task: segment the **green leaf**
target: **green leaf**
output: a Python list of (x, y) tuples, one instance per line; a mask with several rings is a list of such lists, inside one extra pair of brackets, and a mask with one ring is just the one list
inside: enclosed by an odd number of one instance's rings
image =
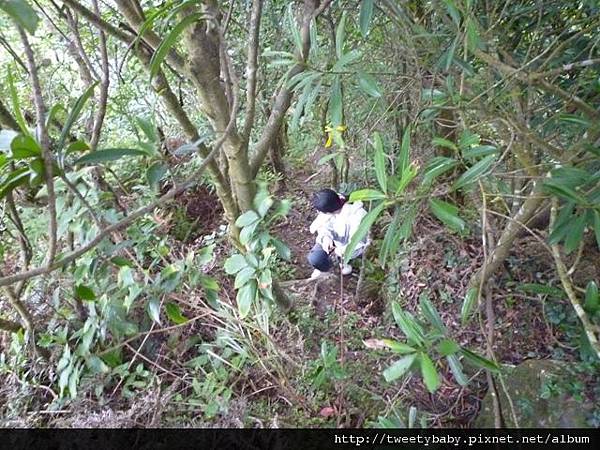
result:
[(77, 141), (70, 143), (67, 147), (65, 154), (67, 155), (73, 153), (85, 151), (90, 149), (89, 145), (85, 142), (81, 140), (77, 140)]
[(410, 140), (412, 131), (411, 126), (407, 126), (403, 133), (402, 141), (401, 146), (400, 152), (397, 159), (397, 165), (396, 163), (397, 170), (403, 173), (409, 164), (410, 154), (410, 147), (411, 143)]
[(429, 199), (429, 205), (432, 212), (437, 218), (453, 231), (459, 232), (463, 232), (466, 226), (465, 222), (458, 216), (458, 208), (453, 204), (437, 199)]
[(386, 233), (382, 242), (380, 251), (379, 255), (379, 259), (382, 267), (385, 267), (386, 261), (388, 256), (392, 254), (391, 251), (395, 241), (398, 240), (398, 229), (400, 222), (402, 218), (402, 210), (397, 207), (395, 211), (394, 216), (392, 220), (388, 226)]
[(573, 212), (575, 208), (575, 204), (573, 202), (569, 202), (561, 208), (557, 218), (552, 227), (548, 240), (551, 245), (559, 243), (565, 236), (568, 230), (573, 219)]
[(463, 371), (462, 365), (459, 359), (455, 354), (451, 354), (446, 357), (447, 361), (455, 379), (461, 386), (465, 386), (468, 384), (468, 380)]
[(90, 301), (94, 301), (96, 298), (96, 296), (94, 292), (90, 287), (83, 285), (77, 285), (75, 288), (75, 297), (80, 300)]
[(568, 255), (578, 247), (583, 238), (583, 234), (586, 226), (586, 214), (582, 213), (573, 220), (569, 225), (565, 240), (565, 253)]
[(27, 183), (30, 176), (30, 172), (28, 168), (21, 168), (15, 170), (8, 175), (4, 181), (0, 186), (0, 200), (4, 198), (6, 195), (17, 187)]
[(12, 155), (12, 159), (17, 160), (26, 159), (32, 157), (42, 157), (42, 150), (38, 143), (30, 135), (18, 134), (12, 141), (10, 145)]
[(276, 238), (271, 238), (271, 242), (272, 244), (275, 248), (279, 256), (283, 259), (287, 261), (291, 260), (291, 251), (289, 247), (283, 242), (280, 240)]
[(438, 312), (426, 294), (422, 294), (419, 299), (420, 301), (420, 307), (421, 311), (425, 317), (436, 329), (438, 331), (443, 334), (447, 331), (445, 326)]
[(95, 165), (106, 162), (118, 160), (124, 157), (145, 156), (148, 154), (140, 149), (118, 148), (110, 148), (93, 151), (81, 157), (74, 162), (74, 165)]
[(350, 202), (361, 201), (366, 201), (382, 199), (386, 198), (386, 194), (382, 192), (372, 189), (363, 189), (356, 191), (352, 192), (349, 199)]
[(461, 15), (453, 0), (443, 0), (446, 5), (446, 8), (448, 13), (451, 17), (454, 22), (457, 26), (461, 23), (460, 22)]
[(590, 281), (586, 288), (585, 302), (584, 307), (590, 314), (595, 314), (600, 308), (600, 300), (599, 296), (598, 287), (594, 281)]
[(147, 169), (146, 173), (146, 177), (149, 185), (153, 187), (157, 186), (160, 181), (165, 175), (167, 173), (168, 169), (166, 165), (160, 162), (156, 162)]
[(593, 214), (594, 214), (593, 223), (594, 221), (594, 231), (598, 247), (600, 250), (600, 212), (596, 209)]
[(167, 316), (173, 323), (178, 324), (182, 324), (188, 321), (186, 317), (182, 315), (180, 307), (176, 304), (172, 302), (166, 304), (165, 311)]
[(414, 164), (412, 164), (406, 167), (405, 167), (402, 173), (400, 180), (396, 189), (396, 195), (400, 195), (405, 189), (408, 185), (415, 177), (417, 174), (417, 166)]
[(543, 284), (531, 283), (525, 283), (517, 286), (517, 289), (523, 292), (530, 293), (549, 295), (556, 298), (565, 298), (565, 294), (564, 291), (558, 288)]
[(456, 190), (471, 184), (473, 183), (486, 174), (486, 172), (490, 169), (496, 158), (495, 155), (489, 155), (478, 162), (471, 167), (459, 177), (459, 178), (453, 185), (451, 189)]
[(7, 72), (7, 79), (13, 110), (14, 115), (22, 133), (25, 135), (31, 135), (27, 124), (22, 113), (19, 100), (18, 93), (14, 85), (14, 81), (11, 68), (9, 68)]
[(200, 20), (205, 16), (201, 13), (193, 13), (183, 18), (180, 22), (176, 24), (166, 37), (162, 41), (151, 58), (150, 65), (150, 79), (154, 78), (159, 71), (162, 63), (173, 46), (177, 41), (179, 36), (184, 30), (188, 26)]
[(383, 371), (383, 376), (387, 382), (391, 382), (403, 376), (407, 373), (414, 362), (416, 358), (417, 354), (413, 352), (413, 354), (408, 355), (395, 362), (389, 367)]
[(260, 219), (259, 215), (254, 211), (253, 210), (249, 210), (244, 213), (238, 217), (235, 223), (237, 227), (243, 227), (252, 224), (256, 222)]
[(251, 280), (240, 288), (237, 293), (236, 300), (241, 318), (245, 318), (249, 314), (252, 302), (253, 302), (256, 296), (257, 288), (257, 284), (256, 280)]
[(226, 260), (224, 265), (224, 269), (227, 274), (231, 275), (235, 274), (248, 265), (246, 260), (243, 255), (239, 254), (234, 254)]
[(365, 37), (369, 34), (370, 23), (373, 15), (373, 11), (374, 1), (372, 0), (362, 0), (360, 8), (359, 23), (362, 36)]
[[(98, 82), (93, 82), (76, 101), (66, 120), (60, 135), (59, 140), (57, 146), (59, 154), (60, 152), (61, 154), (65, 144), (68, 136), (73, 125), (80, 115), (83, 108), (88, 99), (90, 98)], [(62, 162), (60, 165), (62, 166)]]
[(439, 156), (431, 159), (426, 165), (424, 170), (423, 185), (428, 186), (432, 183), (435, 178), (444, 173), (454, 168), (458, 163), (458, 161), (452, 158), (445, 157)]
[(441, 356), (448, 356), (452, 355), (456, 353), (460, 350), (460, 346), (452, 339), (442, 339), (437, 345), (437, 349)]
[(35, 32), (39, 21), (39, 18), (35, 10), (31, 7), (27, 1), (23, 0), (2, 0), (0, 3), (0, 8), (6, 13), (19, 25), (28, 31), (32, 36)]
[(584, 205), (588, 203), (586, 199), (580, 194), (559, 180), (552, 179), (544, 182), (544, 191), (551, 194), (562, 198), (568, 201), (574, 202), (577, 204)]
[(489, 370), (493, 372), (499, 372), (500, 368), (497, 364), (490, 360), (468, 350), (463, 348), (459, 353), (466, 357), (464, 358), (476, 366)]
[(480, 145), (464, 149), (462, 151), (463, 158), (468, 159), (472, 159), (491, 155), (495, 155), (498, 153), (498, 149), (494, 146), (488, 145)]
[(467, 43), (469, 50), (474, 51), (482, 47), (480, 36), (477, 27), (477, 23), (474, 17), (469, 17), (466, 25)]
[(382, 93), (374, 77), (367, 73), (359, 69), (358, 74), (359, 79), (358, 84), (360, 89), (368, 95), (377, 98), (381, 97)]
[(138, 125), (142, 131), (149, 141), (154, 143), (158, 142), (158, 137), (155, 126), (153, 124), (150, 120), (140, 117), (136, 117), (135, 120)]
[(159, 325), (161, 325), (160, 316), (160, 302), (158, 298), (157, 297), (153, 297), (149, 300), (147, 308), (148, 316), (155, 322)]
[(388, 339), (382, 339), (383, 343), (394, 352), (396, 353), (403, 354), (412, 353), (416, 352), (416, 349), (408, 345), (394, 340)]
[(240, 270), (237, 274), (235, 279), (234, 288), (238, 289), (245, 285), (249, 280), (253, 278), (256, 272), (254, 268), (247, 266)]
[(134, 264), (128, 259), (124, 257), (118, 256), (114, 256), (116, 257), (111, 258), (111, 262), (116, 265), (120, 267), (127, 266), (132, 268)]
[(473, 287), (468, 290), (462, 305), (461, 310), (461, 320), (463, 324), (466, 324), (472, 312), (474, 306), (478, 299), (478, 288)]
[(425, 334), (422, 328), (416, 320), (410, 313), (403, 311), (399, 304), (397, 302), (393, 302), (392, 307), (392, 312), (395, 320), (399, 327), (409, 340), (415, 342), (417, 346), (422, 346), (425, 342)]
[(383, 150), (381, 139), (378, 132), (375, 133), (374, 142), (375, 151), (374, 160), (374, 166), (376, 177), (381, 188), (382, 192), (387, 192), (387, 183), (386, 160), (386, 156)]
[(248, 245), (252, 239), (256, 230), (256, 229), (259, 224), (259, 222), (255, 222), (243, 227), (240, 233), (240, 243), (243, 245)]
[(438, 373), (432, 361), (426, 353), (420, 353), (421, 368), (422, 376), (428, 391), (432, 393), (436, 391), (439, 387), (441, 383)]
[(354, 251), (358, 244), (360, 242), (366, 237), (369, 230), (372, 225), (384, 209), (385, 209), (386, 205), (383, 201), (381, 203), (372, 209), (362, 220), (357, 230), (353, 235), (348, 245), (345, 250), (344, 257), (344, 263), (347, 264)]
[(337, 58), (340, 59), (343, 54), (343, 49), (345, 37), (345, 30), (346, 12), (344, 11), (341, 18), (336, 30), (336, 35), (335, 39), (336, 51)]
[(333, 127), (339, 126), (342, 124), (343, 114), (343, 102), (341, 84), (341, 80), (338, 74), (334, 79), (331, 89), (331, 94), (329, 102), (329, 108), (330, 120)]
[(347, 53), (342, 55), (334, 65), (332, 69), (333, 72), (340, 72), (344, 70), (345, 66), (353, 62), (361, 56), (361, 52), (355, 49), (350, 51)]
[(446, 148), (450, 149), (454, 151), (458, 151), (458, 148), (455, 143), (452, 142), (444, 138), (438, 137), (436, 137), (432, 139), (432, 144), (437, 146)]

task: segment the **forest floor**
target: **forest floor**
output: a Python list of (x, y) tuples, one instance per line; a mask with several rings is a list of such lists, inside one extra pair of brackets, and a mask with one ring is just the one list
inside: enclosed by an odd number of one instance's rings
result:
[[(404, 337), (394, 323), (390, 309), (391, 301), (398, 301), (404, 309), (417, 314), (420, 295), (427, 295), (439, 312), (453, 339), (471, 350), (486, 355), (485, 335), (489, 331), (480, 316), (466, 326), (460, 325), (460, 310), (469, 278), (482, 263), (482, 246), (476, 229), (467, 237), (457, 237), (429, 216), (423, 216), (414, 224), (413, 236), (393, 265), (382, 271), (373, 262), (378, 249), (370, 248), (362, 268), (365, 282), (361, 291), (356, 292), (362, 261), (354, 261), (355, 271), (349, 276), (341, 278), (338, 270), (317, 282), (306, 281), (312, 271), (305, 258), (315, 239), (307, 230), (315, 215), (310, 203), (311, 193), (322, 187), (306, 169), (291, 169), (285, 187), (273, 195), (294, 201), (289, 216), (271, 230), (291, 248), (292, 258), (275, 269), (278, 277), (295, 301), (291, 315), (273, 314), (269, 339), (233, 320), (212, 314), (201, 300), (203, 292), (192, 287), (183, 294), (172, 294), (191, 323), (164, 333), (157, 333), (126, 345), (125, 353), (156, 375), (160, 383), (126, 394), (124, 382), (110, 388), (100, 402), (91, 393), (72, 401), (70, 414), (37, 417), (46, 426), (143, 426), (298, 427), (367, 426), (382, 417), (397, 413), (404, 420), (409, 407), (414, 407), (428, 427), (472, 427), (488, 387), (484, 371), (467, 371), (472, 381), (466, 386), (458, 385), (447, 366), (439, 367), (443, 383), (434, 395), (428, 392), (419, 376), (411, 376), (402, 381), (387, 383), (381, 374), (394, 360), (394, 356), (372, 344), (374, 339), (393, 338), (403, 342)], [(569, 328), (561, 325), (571, 305), (517, 289), (525, 283), (549, 283), (555, 279), (551, 258), (535, 238), (525, 237), (519, 239), (503, 273), (497, 275), (491, 291), (495, 358), (505, 364), (516, 365), (527, 359), (551, 359), (577, 361), (577, 350), (569, 345)], [(209, 191), (200, 188), (177, 198), (177, 207), (186, 217), (188, 226), (181, 226), (181, 216), (173, 216), (168, 230), (174, 237), (170, 256), (183, 258), (191, 250), (198, 250), (206, 244), (203, 235), (214, 233), (224, 222)], [(214, 341), (218, 329), (226, 328), (233, 339), (249, 347), (253, 363), (238, 369), (230, 353), (220, 353), (219, 359), (229, 359), (211, 374), (200, 365), (196, 344)], [(207, 270), (219, 280), (221, 300), (235, 308), (233, 282), (217, 264)], [(224, 238), (216, 246), (217, 261), (223, 261), (231, 249)], [(583, 264), (600, 272), (599, 258)], [(383, 231), (376, 228), (372, 231), (375, 244)], [(592, 395), (593, 386), (585, 385), (586, 395)]]

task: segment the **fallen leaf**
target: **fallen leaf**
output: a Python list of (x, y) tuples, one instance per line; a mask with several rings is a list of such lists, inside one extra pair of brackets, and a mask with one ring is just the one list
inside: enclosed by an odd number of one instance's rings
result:
[(325, 407), (323, 408), (322, 408), (319, 414), (324, 417), (330, 417), (334, 415), (335, 413), (335, 409), (332, 407)]
[(374, 338), (369, 339), (363, 340), (363, 344), (364, 344), (366, 348), (373, 349), (383, 349), (387, 348), (383, 340)]

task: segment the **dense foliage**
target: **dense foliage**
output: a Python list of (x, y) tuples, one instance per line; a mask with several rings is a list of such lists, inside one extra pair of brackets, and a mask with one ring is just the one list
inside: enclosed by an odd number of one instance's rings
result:
[[(600, 424), (597, 387), (600, 329), (600, 6), (596, 1), (468, 0), (397, 1), (393, 0), (218, 1), (214, 0), (0, 0), (0, 359), (2, 414), (5, 424), (66, 426), (163, 425), (279, 426), (336, 425), (411, 426), (471, 425), (476, 415), (455, 410), (464, 397), (478, 405), (486, 390), (506, 390), (507, 367), (533, 357), (559, 360), (571, 370), (565, 380), (546, 388), (545, 397), (563, 393), (595, 405), (587, 411), (587, 425)], [(370, 232), (372, 245), (352, 277), (309, 285), (304, 252), (309, 246), (309, 192), (329, 185), (369, 208), (345, 255)], [(507, 319), (542, 312), (545, 327), (522, 322), (523, 334), (542, 335), (551, 342), (535, 352), (516, 348), (501, 337)], [(498, 406), (497, 425), (508, 418), (518, 425), (514, 402)], [(416, 278), (442, 257), (444, 261), (423, 284)], [(380, 310), (357, 307), (371, 295)], [(536, 253), (523, 252), (523, 245), (535, 245)], [(414, 259), (422, 244), (430, 250)]]

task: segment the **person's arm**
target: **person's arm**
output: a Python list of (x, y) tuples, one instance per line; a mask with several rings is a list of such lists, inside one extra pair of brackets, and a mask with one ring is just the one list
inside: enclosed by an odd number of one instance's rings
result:
[(331, 233), (327, 226), (328, 223), (327, 218), (324, 214), (319, 214), (309, 227), (311, 234), (317, 233), (316, 242), (321, 245), (326, 252), (330, 252), (334, 246), (333, 240), (331, 236)]

